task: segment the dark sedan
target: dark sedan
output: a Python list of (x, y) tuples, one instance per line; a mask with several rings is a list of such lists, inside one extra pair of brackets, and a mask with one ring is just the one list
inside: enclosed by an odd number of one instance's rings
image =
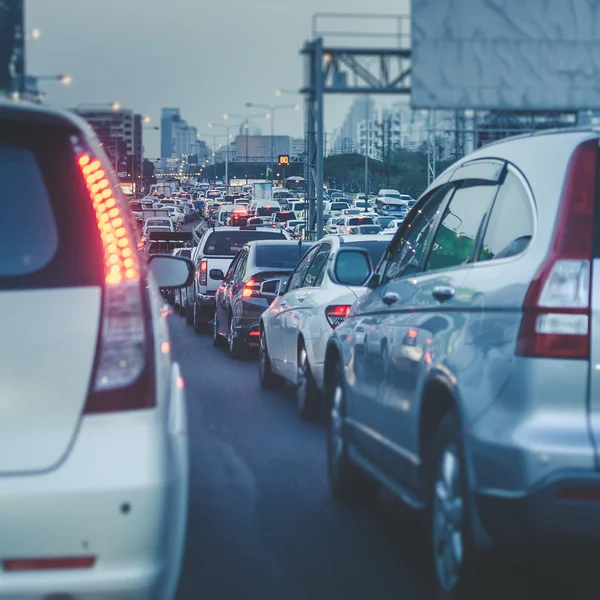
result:
[(262, 240), (250, 242), (243, 246), (234, 259), (226, 275), (222, 273), (211, 273), (211, 278), (219, 275), (224, 279), (216, 293), (216, 306), (213, 331), (213, 340), (215, 347), (226, 343), (231, 355), (235, 358), (241, 357), (249, 347), (258, 347), (259, 337), (259, 318), (276, 296), (278, 287), (277, 283), (286, 281), (304, 254), (310, 248), (311, 242)]

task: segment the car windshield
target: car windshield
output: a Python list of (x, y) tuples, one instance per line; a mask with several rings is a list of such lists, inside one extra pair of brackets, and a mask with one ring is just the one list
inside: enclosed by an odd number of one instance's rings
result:
[(165, 219), (157, 220), (159, 219), (155, 220), (151, 220), (147, 221), (147, 226), (150, 227), (170, 227), (171, 224), (169, 220), (163, 220)]
[(260, 244), (256, 246), (256, 252), (255, 259), (257, 267), (272, 269), (283, 269), (290, 270), (294, 269), (299, 260), (310, 247), (310, 243), (303, 242), (292, 244), (288, 243), (284, 244)]
[(235, 256), (240, 248), (244, 246), (247, 242), (254, 240), (273, 239), (287, 239), (280, 229), (273, 229), (273, 231), (255, 230), (244, 230), (214, 231), (208, 234), (209, 236), (204, 247), (204, 254), (208, 256)]

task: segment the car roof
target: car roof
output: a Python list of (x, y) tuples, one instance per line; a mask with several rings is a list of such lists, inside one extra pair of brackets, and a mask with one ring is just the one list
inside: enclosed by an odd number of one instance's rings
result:
[(85, 120), (71, 112), (65, 110), (52, 108), (45, 106), (22, 101), (0, 98), (0, 119), (9, 119), (14, 122), (20, 121), (30, 123), (35, 123), (59, 126), (84, 134), (94, 139), (97, 139), (92, 127)]

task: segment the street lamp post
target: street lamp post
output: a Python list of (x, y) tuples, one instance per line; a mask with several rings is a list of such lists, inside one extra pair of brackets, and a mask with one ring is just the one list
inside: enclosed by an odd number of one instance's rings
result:
[(198, 133), (197, 140), (201, 137), (205, 137), (212, 138), (213, 140), (213, 146), (212, 144), (213, 152), (213, 174), (216, 180), (216, 177), (215, 154), (214, 150), (216, 149), (216, 140), (220, 138), (227, 137), (228, 139), (228, 134), (227, 136), (223, 135), (216, 135), (205, 133)]
[(213, 127), (225, 129), (227, 133), (226, 150), (225, 175), (225, 186), (227, 191), (229, 185), (229, 177), (228, 173), (229, 165), (229, 158), (230, 136), (230, 132), (231, 126), (222, 124), (209, 123), (208, 126), (210, 128), (214, 128)]
[(262, 108), (268, 110), (271, 123), (271, 142), (270, 144), (271, 148), (270, 152), (271, 156), (271, 179), (273, 182), (274, 168), (274, 115), (277, 110), (291, 109), (296, 110), (300, 110), (300, 104), (279, 105), (275, 106), (259, 104), (258, 103), (246, 102), (246, 108)]

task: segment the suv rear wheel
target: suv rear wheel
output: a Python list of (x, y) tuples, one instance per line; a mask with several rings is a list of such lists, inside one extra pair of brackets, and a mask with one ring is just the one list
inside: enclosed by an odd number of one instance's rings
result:
[(433, 441), (433, 448), (426, 473), (428, 518), (428, 543), (433, 574), (435, 600), (451, 600), (470, 598), (473, 590), (476, 557), (470, 535), (470, 520), (466, 496), (466, 470), (462, 442), (460, 422), (456, 414), (453, 410), (443, 418)]
[(259, 355), (259, 382), (262, 388), (275, 389), (281, 382), (280, 378), (272, 371), (264, 329), (261, 327), (260, 332)]
[(209, 322), (201, 320), (202, 317), (201, 312), (198, 308), (197, 302), (195, 301), (193, 311), (193, 328), (195, 332), (199, 334), (207, 333), (209, 328)]

